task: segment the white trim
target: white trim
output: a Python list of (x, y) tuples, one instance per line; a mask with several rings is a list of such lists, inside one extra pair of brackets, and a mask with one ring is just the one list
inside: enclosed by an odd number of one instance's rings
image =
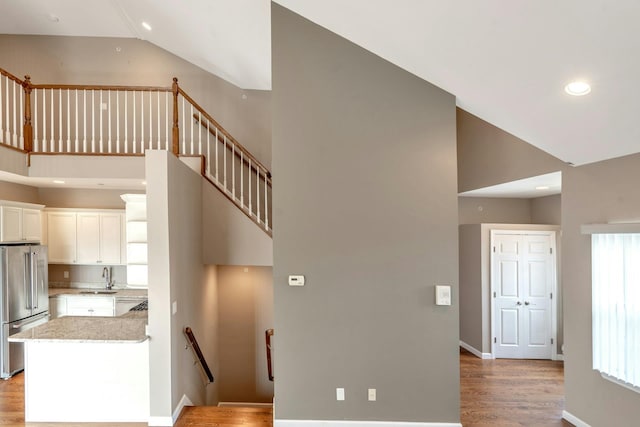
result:
[(573, 424), (577, 427), (591, 427), (590, 425), (578, 418), (573, 415), (564, 409), (562, 413), (562, 418), (568, 421)]
[(219, 402), (217, 406), (220, 407), (242, 407), (265, 408), (272, 408), (274, 404), (270, 403), (263, 403), (241, 402)]
[(174, 423), (172, 417), (168, 416), (151, 416), (148, 420), (148, 426), (161, 427), (169, 426), (173, 426)]
[(589, 235), (594, 234), (608, 234), (631, 233), (640, 233), (640, 223), (610, 223), (606, 224), (585, 224), (581, 225), (581, 234)]
[(564, 361), (564, 355), (562, 354), (556, 354), (554, 359), (552, 360), (560, 361)]
[(495, 359), (495, 351), (496, 343), (494, 342), (495, 332), (495, 307), (493, 295), (495, 291), (494, 268), (494, 259), (495, 255), (493, 249), (496, 234), (527, 235), (548, 235), (550, 238), (550, 244), (552, 251), (551, 263), (553, 271), (551, 287), (551, 291), (554, 297), (551, 304), (551, 337), (554, 341), (551, 345), (551, 360), (558, 360), (557, 345), (557, 307), (558, 285), (558, 268), (557, 263), (558, 259), (557, 244), (557, 234), (555, 230), (548, 230), (506, 229), (495, 228), (490, 230), (490, 244), (489, 248), (490, 258), (490, 325), (491, 333), (490, 337), (491, 349), (491, 358)]
[(493, 359), (493, 357), (491, 353), (483, 353), (478, 350), (472, 346), (468, 344), (463, 341), (459, 341), (459, 346), (473, 354), (475, 356), (481, 359)]
[(172, 416), (172, 422), (171, 426), (173, 426), (179, 417), (181, 413), (185, 406), (194, 406), (191, 400), (185, 395), (183, 395), (179, 402), (177, 406), (174, 410)]
[(415, 422), (378, 421), (353, 421), (331, 420), (290, 420), (276, 419), (274, 422), (274, 427), (360, 427), (462, 427), (462, 423), (445, 423)]

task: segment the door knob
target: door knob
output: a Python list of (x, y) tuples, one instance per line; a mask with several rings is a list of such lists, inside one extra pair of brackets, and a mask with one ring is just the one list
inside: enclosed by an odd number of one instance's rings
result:
[(530, 306), (530, 302), (526, 301), (525, 302), (524, 304), (528, 306), (529, 304)]
[(515, 303), (519, 306), (523, 304), (519, 301), (518, 301)]

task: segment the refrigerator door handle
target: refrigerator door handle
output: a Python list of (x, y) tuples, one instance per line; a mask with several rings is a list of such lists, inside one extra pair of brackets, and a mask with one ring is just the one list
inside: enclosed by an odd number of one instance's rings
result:
[(24, 290), (26, 298), (25, 309), (32, 309), (32, 303), (33, 299), (31, 283), (31, 273), (30, 252), (26, 252), (24, 255), (24, 268), (25, 272), (24, 277)]
[(38, 253), (34, 251), (31, 255), (31, 267), (32, 273), (31, 282), (32, 292), (31, 290), (32, 302), (32, 306), (34, 309), (38, 309), (39, 292), (38, 291), (38, 274), (37, 269), (38, 263)]
[(21, 323), (10, 326), (14, 329), (19, 329), (30, 324), (35, 323), (39, 321), (48, 316), (48, 313), (41, 315), (33, 318), (26, 322)]

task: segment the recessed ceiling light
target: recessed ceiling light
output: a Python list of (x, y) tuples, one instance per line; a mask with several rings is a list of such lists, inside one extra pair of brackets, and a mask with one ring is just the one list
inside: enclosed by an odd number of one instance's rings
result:
[(53, 183), (58, 184), (65, 184), (65, 181), (61, 180), (53, 180)]
[(551, 187), (547, 186), (538, 186), (534, 188), (537, 190), (547, 190)]
[(151, 25), (146, 22), (142, 22), (141, 24), (147, 31), (151, 31), (152, 29)]
[(565, 92), (571, 95), (576, 96), (582, 96), (588, 94), (591, 90), (591, 86), (587, 83), (583, 81), (575, 81), (570, 83), (565, 86)]
[(141, 183), (142, 185), (146, 185), (148, 183), (146, 181), (142, 181)]

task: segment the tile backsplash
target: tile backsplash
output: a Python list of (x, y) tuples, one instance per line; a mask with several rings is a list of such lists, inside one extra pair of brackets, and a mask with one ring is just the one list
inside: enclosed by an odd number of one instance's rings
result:
[[(126, 266), (122, 265), (111, 266), (105, 265), (77, 265), (49, 264), (48, 273), (49, 287), (61, 287), (82, 288), (86, 287), (97, 288), (105, 287), (106, 280), (102, 277), (103, 267), (112, 267), (112, 278), (115, 282), (113, 287), (120, 288), (125, 287), (127, 283)], [(65, 272), (68, 272), (68, 277), (65, 277)]]

